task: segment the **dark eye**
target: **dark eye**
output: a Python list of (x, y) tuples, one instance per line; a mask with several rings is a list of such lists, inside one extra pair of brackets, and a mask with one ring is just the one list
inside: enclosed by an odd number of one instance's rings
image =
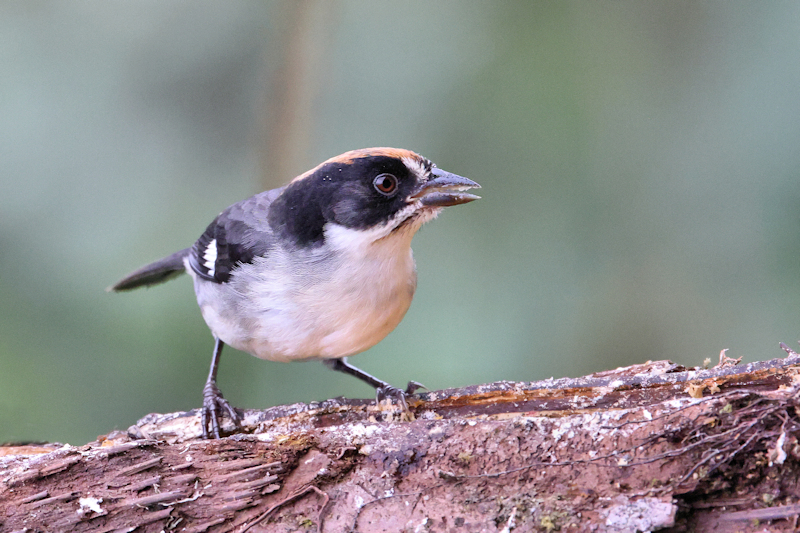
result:
[(373, 181), (374, 186), (377, 191), (386, 196), (391, 196), (396, 192), (398, 185), (398, 179), (392, 174), (385, 173), (377, 176)]

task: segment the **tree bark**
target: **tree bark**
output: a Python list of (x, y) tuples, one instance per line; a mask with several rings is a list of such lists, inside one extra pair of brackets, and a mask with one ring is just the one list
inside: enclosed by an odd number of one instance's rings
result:
[(86, 445), (0, 446), (0, 531), (161, 532), (362, 531), (520, 532), (535, 531), (762, 531), (766, 521), (773, 530), (794, 530), (800, 510), (800, 456), (798, 402), (800, 355), (786, 348), (787, 358), (738, 366), (722, 352), (719, 365), (709, 369), (687, 369), (667, 361), (652, 362), (586, 376), (529, 383), (504, 382), (414, 395), (409, 402), (409, 412), (388, 404), (340, 399), (244, 412), (241, 431), (218, 440), (201, 440), (198, 412), (149, 415), (125, 432), (115, 432)]

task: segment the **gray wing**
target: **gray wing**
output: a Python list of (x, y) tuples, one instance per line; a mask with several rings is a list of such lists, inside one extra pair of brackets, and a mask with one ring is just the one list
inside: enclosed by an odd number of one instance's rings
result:
[(199, 277), (217, 283), (223, 283), (229, 281), (232, 271), (240, 264), (252, 262), (254, 258), (266, 256), (274, 245), (275, 237), (268, 221), (268, 207), (282, 193), (283, 187), (263, 192), (233, 205), (224, 210), (207, 228), (189, 251), (189, 262), (192, 269)]

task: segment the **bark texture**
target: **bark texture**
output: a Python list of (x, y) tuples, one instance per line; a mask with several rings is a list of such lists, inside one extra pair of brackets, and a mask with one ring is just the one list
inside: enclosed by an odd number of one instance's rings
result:
[(664, 360), (576, 378), (527, 383), (506, 382), (421, 394), (409, 401), (410, 412), (364, 400), (337, 400), (243, 412), (244, 430), (215, 441), (201, 441), (198, 412), (149, 415), (125, 432), (115, 432), (86, 445), (0, 446), (0, 531), (163, 532), (360, 531), (468, 532), (587, 531), (764, 531), (794, 531), (800, 514), (800, 456), (798, 404), (800, 356), (787, 348), (788, 358), (738, 366), (722, 353), (718, 365), (709, 369), (687, 369)]

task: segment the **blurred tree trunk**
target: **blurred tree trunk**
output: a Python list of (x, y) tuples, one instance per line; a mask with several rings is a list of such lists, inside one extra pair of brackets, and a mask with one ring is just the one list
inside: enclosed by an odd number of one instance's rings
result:
[(273, 74), (264, 82), (267, 86), (261, 103), (260, 164), (263, 177), (262, 189), (271, 189), (285, 184), (288, 180), (310, 168), (319, 162), (311, 152), (312, 134), (320, 126), (314, 122), (316, 100), (329, 73), (331, 41), (334, 37), (338, 4), (316, 0), (297, 0), (280, 5), (284, 15), (279, 18), (285, 22), (280, 29), (280, 56), (265, 56), (264, 60), (270, 63), (265, 70)]
[(0, 448), (0, 531), (238, 531), (582, 531), (721, 530), (754, 531), (757, 524), (771, 519), (774, 528), (792, 530), (800, 513), (797, 393), (800, 356), (790, 350), (787, 358), (740, 366), (723, 355), (716, 368), (688, 370), (666, 361), (637, 365), (580, 378), (527, 383), (504, 382), (424, 394), (410, 402), (411, 417), (391, 405), (376, 406), (365, 400), (338, 400), (245, 412), (244, 431), (215, 441), (198, 440), (199, 422), (196, 412), (148, 416), (126, 432), (116, 432), (81, 447), (55, 445)]

